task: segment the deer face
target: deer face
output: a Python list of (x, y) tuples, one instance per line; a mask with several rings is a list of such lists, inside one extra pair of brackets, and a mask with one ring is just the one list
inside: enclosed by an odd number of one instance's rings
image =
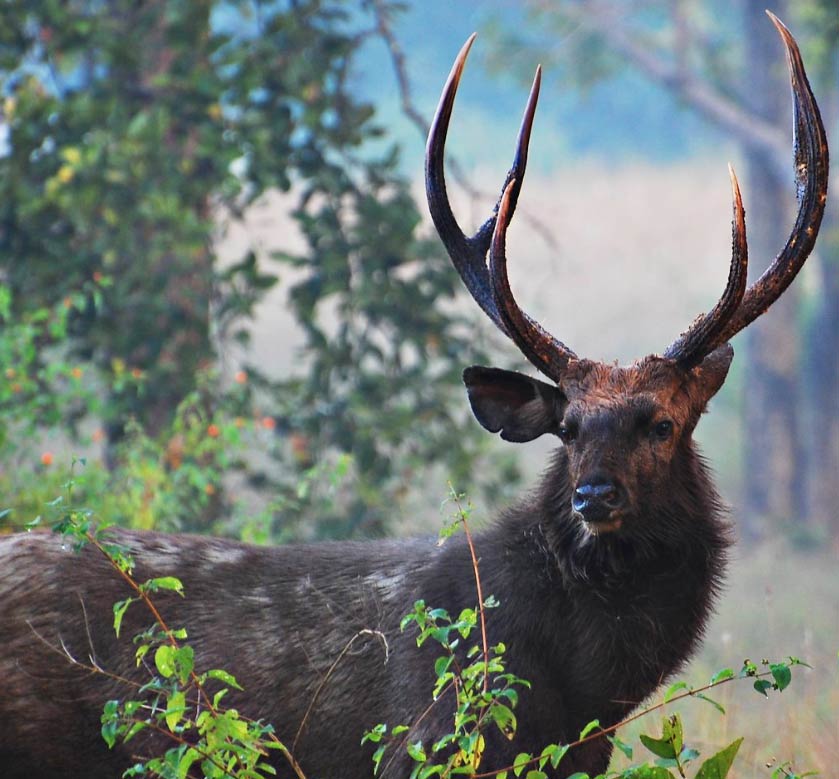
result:
[(463, 373), (474, 415), (485, 428), (509, 441), (524, 442), (548, 433), (557, 436), (564, 448), (571, 511), (586, 528), (597, 534), (617, 531), (649, 513), (659, 499), (665, 497), (674, 458), (688, 445), (700, 414), (724, 382), (734, 351), (726, 345), (712, 353), (697, 367), (687, 370), (671, 359), (652, 356), (625, 368), (585, 360), (571, 361), (556, 387), (514, 372), (473, 366)]

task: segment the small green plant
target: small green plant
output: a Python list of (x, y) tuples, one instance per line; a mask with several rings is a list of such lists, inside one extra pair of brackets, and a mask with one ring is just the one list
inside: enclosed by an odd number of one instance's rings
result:
[(282, 754), (298, 779), (305, 779), (302, 770), (284, 744), (277, 738), (271, 725), (245, 717), (237, 709), (225, 707), (223, 701), (231, 689), (242, 690), (235, 677), (223, 669), (198, 670), (195, 665), (193, 648), (188, 642), (187, 628), (170, 626), (156, 606), (153, 596), (166, 590), (185, 597), (182, 581), (172, 575), (139, 582), (133, 576), (133, 561), (123, 548), (109, 540), (107, 525), (96, 523), (92, 511), (73, 506), (73, 480), (66, 485), (66, 496), (53, 501), (49, 508), (54, 515), (53, 528), (71, 541), (77, 549), (90, 544), (106, 557), (117, 575), (126, 582), (133, 594), (113, 604), (113, 628), (119, 638), (126, 611), (134, 605), (142, 605), (152, 617), (152, 624), (134, 637), (136, 665), (149, 670), (149, 680), (142, 684), (104, 669), (92, 661), (88, 665), (68, 655), (69, 661), (94, 673), (107, 675), (126, 686), (130, 693), (126, 698), (106, 701), (101, 718), (101, 735), (110, 748), (118, 742), (127, 743), (143, 731), (158, 734), (174, 744), (161, 755), (141, 759), (123, 774), (127, 777), (147, 776), (174, 779), (201, 776), (207, 779), (253, 779), (277, 774), (267, 758), (274, 751)]
[[(455, 701), (451, 731), (430, 744), (412, 737), (414, 727), (403, 724), (390, 728), (383, 722), (366, 732), (361, 742), (377, 744), (373, 756), (374, 773), (384, 772), (399, 750), (405, 750), (414, 763), (409, 779), (456, 776), (537, 779), (547, 779), (549, 769), (557, 769), (568, 750), (596, 739), (606, 738), (631, 761), (636, 750), (616, 735), (618, 730), (629, 723), (649, 716), (687, 697), (703, 700), (724, 715), (726, 710), (707, 694), (710, 690), (736, 680), (751, 680), (756, 691), (766, 697), (770, 691), (783, 691), (791, 683), (793, 667), (806, 664), (794, 656), (778, 662), (745, 660), (739, 673), (728, 667), (715, 673), (708, 683), (694, 688), (682, 680), (668, 686), (660, 699), (614, 725), (603, 728), (597, 719), (588, 723), (571, 744), (548, 744), (537, 755), (521, 751), (508, 766), (484, 766), (485, 731), (494, 727), (511, 740), (515, 737), (518, 689), (530, 687), (528, 682), (506, 671), (505, 645), (488, 646), (484, 611), (500, 604), (494, 596), (483, 597), (478, 565), (468, 523), (472, 507), (452, 489), (450, 497), (456, 508), (454, 520), (441, 530), (442, 539), (462, 528), (471, 552), (478, 599), (475, 609), (465, 609), (455, 618), (442, 609), (429, 607), (423, 600), (415, 602), (413, 610), (402, 619), (401, 628), (416, 627), (418, 647), (432, 639), (444, 650), (434, 663), (435, 680), (432, 705), (439, 705), (443, 695), (453, 688)], [(639, 734), (641, 745), (656, 759), (600, 775), (594, 779), (701, 779), (725, 779), (744, 740), (740, 737), (699, 764), (700, 752), (688, 743), (680, 713), (662, 716), (660, 735)], [(777, 767), (771, 779), (799, 779), (810, 774), (795, 774), (788, 762)], [(480, 640), (465, 651), (466, 664), (459, 661), (457, 649), (478, 629)], [(588, 774), (576, 773), (568, 779), (591, 779)]]

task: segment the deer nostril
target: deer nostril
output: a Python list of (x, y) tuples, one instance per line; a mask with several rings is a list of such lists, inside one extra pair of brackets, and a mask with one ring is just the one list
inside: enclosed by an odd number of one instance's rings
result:
[(572, 506), (574, 510), (582, 515), (584, 519), (595, 521), (602, 519), (612, 511), (623, 505), (624, 501), (624, 493), (618, 485), (610, 481), (599, 481), (582, 484), (575, 489), (572, 498)]

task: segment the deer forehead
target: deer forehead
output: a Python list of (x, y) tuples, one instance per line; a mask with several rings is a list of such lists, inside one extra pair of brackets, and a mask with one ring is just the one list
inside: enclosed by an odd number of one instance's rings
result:
[(628, 366), (609, 365), (590, 361), (580, 361), (578, 369), (571, 371), (561, 385), (570, 405), (586, 415), (623, 409), (658, 409), (674, 417), (674, 421), (685, 422), (691, 414), (691, 406), (688, 374), (670, 361), (649, 356), (643, 360)]

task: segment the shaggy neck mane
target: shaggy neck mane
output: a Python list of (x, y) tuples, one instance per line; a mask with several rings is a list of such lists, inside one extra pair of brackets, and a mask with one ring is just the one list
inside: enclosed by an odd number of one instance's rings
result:
[(646, 575), (653, 564), (658, 572), (692, 565), (696, 574), (703, 570), (717, 590), (726, 564), (726, 552), (732, 541), (730, 526), (703, 459), (690, 444), (684, 444), (671, 465), (672, 475), (666, 495), (651, 496), (645, 507), (621, 531), (595, 535), (571, 511), (571, 494), (565, 449), (559, 449), (530, 499), (512, 512), (518, 520), (533, 523), (532, 534), (540, 539), (540, 547), (553, 558), (565, 585), (583, 584), (587, 586), (598, 585), (608, 589), (625, 587), (628, 579)]

